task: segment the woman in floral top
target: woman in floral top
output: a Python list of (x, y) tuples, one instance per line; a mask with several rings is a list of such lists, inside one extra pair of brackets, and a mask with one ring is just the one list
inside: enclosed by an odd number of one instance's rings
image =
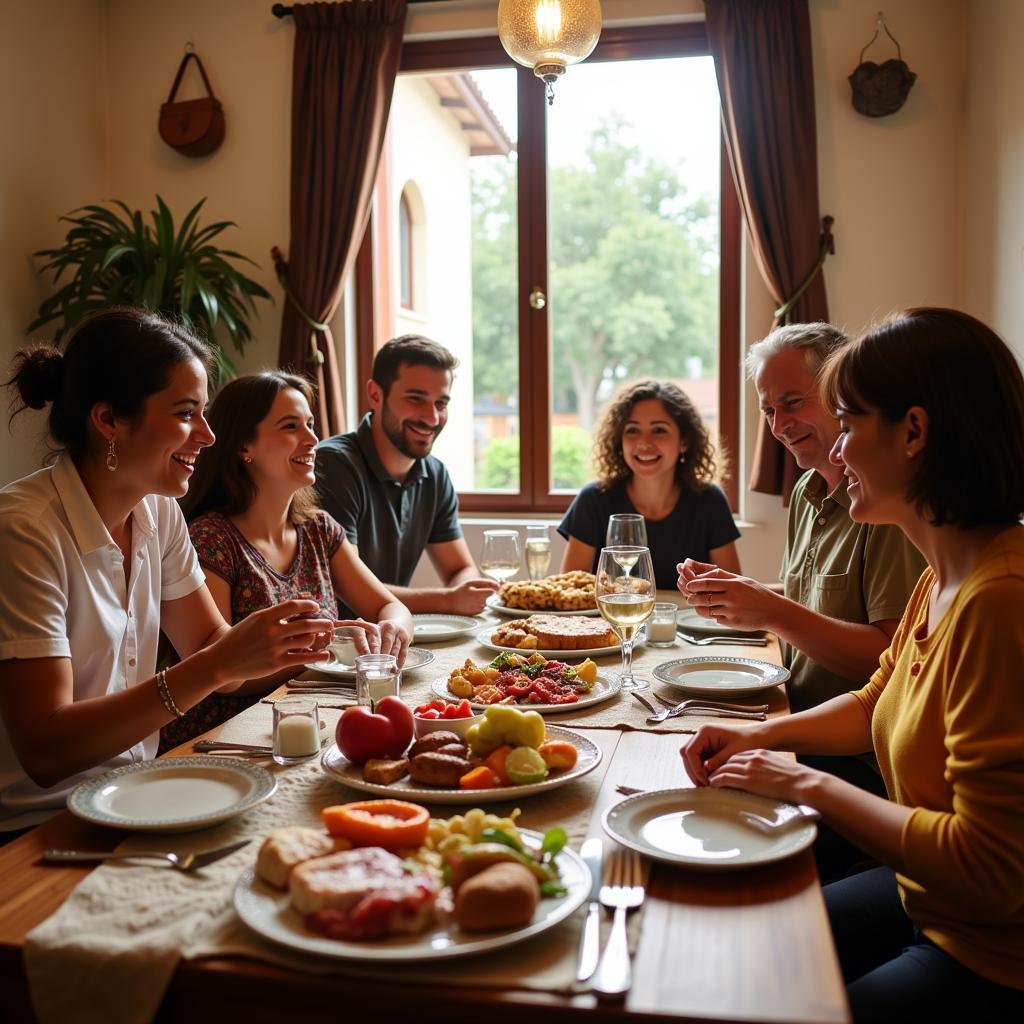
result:
[[(337, 521), (316, 506), (314, 490), (314, 450), (318, 439), (313, 430), (312, 389), (302, 378), (275, 371), (239, 378), (225, 386), (211, 406), (209, 420), (218, 440), (200, 459), (183, 508), (209, 589), (226, 620), (235, 624), (258, 610), (298, 596), (316, 599), (325, 617), (337, 619), (336, 593), (361, 616), (369, 650), (395, 654), (402, 664), (413, 632), (410, 614), (361, 561)], [(178, 745), (235, 715), (278, 686), (291, 672), (248, 681), (230, 695), (213, 694), (161, 732), (161, 750)]]

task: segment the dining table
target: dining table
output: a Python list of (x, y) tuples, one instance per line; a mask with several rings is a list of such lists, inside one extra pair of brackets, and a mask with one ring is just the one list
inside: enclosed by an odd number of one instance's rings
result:
[[(587, 904), (542, 936), (461, 959), (402, 963), (323, 957), (278, 949), (235, 919), (230, 900), (235, 879), (254, 862), (258, 842), (222, 861), (216, 879), (200, 884), (165, 867), (136, 865), (132, 870), (86, 864), (52, 865), (40, 860), (47, 847), (84, 850), (205, 848), (219, 845), (213, 837), (259, 839), (266, 822), (288, 820), (290, 809), (366, 798), (325, 773), (319, 762), (284, 767), (265, 762), (280, 782), (261, 819), (255, 810), (210, 831), (142, 836), (90, 823), (65, 810), (0, 849), (0, 987), (5, 1021), (151, 1019), (163, 1022), (361, 1019), (420, 1022), (566, 1021), (570, 1020), (764, 1022), (848, 1022), (849, 1010), (810, 847), (773, 862), (737, 870), (701, 870), (644, 858), (647, 880), (644, 904), (630, 916), (633, 981), (624, 998), (602, 998), (574, 978), (576, 949)], [(544, 717), (546, 722), (580, 733), (600, 751), (600, 764), (586, 776), (560, 788), (483, 806), (501, 815), (519, 809), (518, 825), (537, 832), (564, 825), (575, 849), (588, 837), (603, 837), (606, 852), (616, 845), (601, 826), (605, 812), (633, 794), (692, 787), (679, 756), (693, 729), (715, 716), (681, 716), (650, 725), (646, 708), (623, 690), (601, 703)], [(142, 997), (148, 922), (133, 923), (128, 907), (119, 915), (118, 899), (145, 906), (147, 890), (162, 895), (170, 917), (191, 884), (208, 887), (189, 930), (165, 933), (157, 979), (145, 990), (145, 1012), (108, 1014), (92, 1006), (100, 986), (120, 1009)], [(480, 630), (416, 647), (430, 653), (429, 663), (403, 675), (402, 699), (417, 705), (433, 698), (435, 682), (468, 659), (484, 665), (495, 655), (481, 641), (501, 617), (489, 610), (479, 617)], [(678, 693), (652, 678), (656, 666), (677, 659), (706, 657), (710, 649), (679, 639), (669, 648), (640, 644), (634, 655), (633, 674), (652, 683), (643, 693)], [(285, 686), (205, 737), (268, 742), (272, 703), (289, 691)], [(779, 642), (769, 634), (767, 646), (750, 646), (743, 640), (710, 648), (711, 655), (782, 663)], [(349, 697), (325, 690), (319, 699), (327, 743)], [(761, 693), (772, 718), (790, 713), (784, 686)], [(596, 660), (603, 680), (616, 680), (620, 657), (616, 651)], [(435, 817), (463, 813), (467, 807), (429, 804)], [(192, 755), (191, 742), (164, 756)], [(602, 937), (608, 936), (610, 914), (603, 912)], [(326, 678), (312, 668), (303, 679)], [(658, 595), (681, 604), (679, 593)], [(174, 875), (180, 890), (163, 884)]]

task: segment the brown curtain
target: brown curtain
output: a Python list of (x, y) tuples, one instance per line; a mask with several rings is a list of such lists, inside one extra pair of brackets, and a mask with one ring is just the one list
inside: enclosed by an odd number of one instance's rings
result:
[[(819, 212), (814, 93), (808, 0), (705, 0), (707, 35), (716, 70), (721, 97), (726, 148), (758, 266), (778, 309), (793, 296), (819, 259)], [(800, 471), (791, 455), (773, 438), (763, 420), (760, 424), (751, 483), (752, 490), (788, 497)], [(819, 272), (789, 313), (789, 323), (829, 319), (824, 280)]]
[(351, 0), (347, 2), (300, 4), (292, 7), (295, 30), (293, 81), (289, 260), (279, 267), (288, 296), (285, 302), (278, 363), (314, 379), (318, 387), (317, 427), (322, 438), (345, 429), (338, 359), (327, 323), (341, 300), (344, 280), (353, 263), (367, 222), (401, 51), (407, 0)]

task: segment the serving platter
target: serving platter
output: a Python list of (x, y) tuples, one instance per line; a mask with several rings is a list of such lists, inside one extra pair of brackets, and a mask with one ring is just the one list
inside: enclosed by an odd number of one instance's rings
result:
[[(475, 638), (480, 645), (494, 652), (510, 652), (528, 657), (533, 654), (539, 654), (550, 660), (557, 660), (569, 663), (589, 657), (617, 656), (621, 654), (620, 644), (584, 649), (559, 649), (539, 648), (535, 649), (515, 648), (493, 643), (490, 639), (497, 627), (492, 625), (483, 628), (476, 633)], [(642, 641), (638, 639), (634, 646), (634, 652), (642, 645)]]
[(765, 833), (744, 822), (741, 813), (749, 812), (771, 821), (795, 810), (791, 805), (739, 790), (704, 787), (656, 791), (628, 797), (609, 808), (602, 817), (602, 828), (616, 841), (644, 855), (671, 864), (706, 871), (734, 870), (759, 866), (789, 857), (807, 848), (815, 839), (818, 830), (812, 821), (800, 818), (775, 832)]
[[(514, 705), (525, 710), (534, 710), (542, 714), (553, 714), (564, 713), (592, 706), (610, 699), (621, 691), (621, 680), (617, 675), (598, 672), (594, 686), (589, 693), (581, 695), (577, 702), (566, 704), (520, 704)], [(457, 697), (448, 690), (448, 676), (443, 676), (434, 680), (430, 688), (434, 695), (450, 703), (458, 703), (462, 698)], [(470, 698), (470, 705), (475, 710), (485, 710), (489, 705), (475, 702)]]
[(423, 803), (458, 804), (476, 804), (518, 799), (558, 788), (586, 775), (600, 764), (602, 757), (601, 749), (588, 738), (571, 730), (549, 725), (546, 730), (547, 740), (571, 742), (577, 748), (578, 760), (573, 769), (557, 773), (538, 783), (472, 790), (424, 785), (413, 780), (408, 776), (390, 785), (366, 782), (362, 778), (360, 767), (348, 761), (333, 743), (322, 755), (321, 766), (330, 777), (354, 789), (380, 796)]
[(419, 613), (412, 615), (414, 631), (414, 641), (418, 643), (431, 643), (451, 640), (467, 635), (480, 625), (480, 620), (474, 617), (434, 613)]
[(513, 618), (524, 618), (537, 614), (563, 616), (576, 615), (580, 616), (595, 617), (600, 614), (597, 608), (568, 610), (552, 609), (530, 609), (514, 608), (500, 604), (498, 594), (493, 594), (485, 601), (486, 607), (495, 612)]
[[(307, 664), (304, 668), (338, 679), (355, 680), (356, 672), (354, 664), (347, 665), (338, 662), (332, 654), (330, 661), (315, 662)], [(429, 664), (435, 660), (435, 652), (415, 647), (410, 647), (407, 652), (406, 660), (401, 670), (402, 672), (413, 671)]]
[[(329, 958), (377, 963), (440, 960), (492, 951), (516, 944), (549, 930), (573, 914), (586, 898), (590, 888), (590, 872), (577, 853), (567, 847), (556, 855), (556, 863), (567, 892), (564, 896), (541, 899), (531, 923), (518, 928), (486, 933), (464, 933), (441, 917), (433, 927), (418, 935), (400, 935), (383, 940), (356, 942), (329, 939), (306, 930), (299, 914), (290, 906), (288, 893), (273, 888), (255, 877), (253, 868), (246, 870), (237, 881), (233, 896), (235, 910), (247, 927), (272, 942), (299, 951)], [(536, 848), (541, 840), (540, 834), (520, 829), (524, 842)]]
[(94, 777), (78, 785), (67, 797), (68, 810), (90, 823), (143, 832), (178, 832), (198, 830), (218, 824), (246, 811), (269, 798), (278, 787), (274, 776), (265, 769), (240, 759), (225, 757), (183, 756), (129, 764)]
[(654, 667), (653, 676), (660, 681), (689, 693), (718, 697), (747, 695), (773, 688), (789, 679), (789, 670), (769, 662), (743, 657), (720, 657), (706, 656), (670, 660)]

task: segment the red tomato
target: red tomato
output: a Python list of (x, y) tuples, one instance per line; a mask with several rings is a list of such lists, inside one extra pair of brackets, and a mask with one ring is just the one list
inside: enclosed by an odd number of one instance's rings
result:
[(361, 764), (372, 758), (396, 758), (401, 756), (412, 741), (414, 727), (412, 711), (398, 697), (388, 696), (381, 699), (374, 708), (363, 706), (348, 708), (339, 719), (336, 732), (337, 745), (342, 754), (352, 763)]

